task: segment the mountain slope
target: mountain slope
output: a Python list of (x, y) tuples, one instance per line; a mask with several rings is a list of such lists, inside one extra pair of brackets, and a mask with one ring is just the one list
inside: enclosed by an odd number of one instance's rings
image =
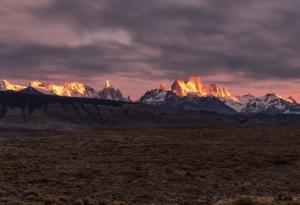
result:
[(225, 103), (225, 104), (233, 109), (238, 112), (242, 112), (241, 111), (249, 101), (255, 99), (255, 96), (254, 96), (250, 94), (246, 94), (248, 95), (241, 96), (237, 96), (233, 98), (231, 98), (219, 97), (219, 99)]
[(43, 93), (38, 90), (34, 88), (29, 86), (30, 87), (28, 87), (22, 90), (16, 92), (20, 93), (25, 94), (30, 94), (43, 95)]

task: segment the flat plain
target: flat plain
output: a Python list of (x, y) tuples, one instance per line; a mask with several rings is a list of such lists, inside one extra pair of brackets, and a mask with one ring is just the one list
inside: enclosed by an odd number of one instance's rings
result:
[(60, 127), (37, 127), (23, 126), (13, 127), (0, 125), (0, 204), (125, 204), (214, 204), (220, 199), (244, 196), (262, 196), (278, 198), (285, 196), (299, 196), (300, 192), (300, 124), (276, 125), (228, 126), (205, 124), (185, 126), (156, 126), (122, 127), (111, 126), (93, 127), (74, 125), (68, 125)]

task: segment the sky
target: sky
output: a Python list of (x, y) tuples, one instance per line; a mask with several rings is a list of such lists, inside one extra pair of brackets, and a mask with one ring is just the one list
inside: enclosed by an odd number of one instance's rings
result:
[(262, 95), (268, 92), (278, 93), (285, 97), (291, 95), (300, 101), (299, 85), (300, 81), (300, 0), (151, 0), (38, 0), (22, 1), (0, 0), (0, 78), (10, 80), (15, 83), (27, 83), (32, 80), (40, 80), (46, 82), (62, 83), (66, 81), (78, 81), (91, 85), (97, 89), (101, 89), (106, 79), (110, 80), (113, 86), (119, 88), (127, 95), (137, 98), (147, 90), (157, 87), (161, 81), (171, 84), (174, 79), (186, 79), (189, 75), (200, 76), (204, 83), (215, 82), (230, 89), (234, 94), (239, 95), (250, 93), (257, 95)]

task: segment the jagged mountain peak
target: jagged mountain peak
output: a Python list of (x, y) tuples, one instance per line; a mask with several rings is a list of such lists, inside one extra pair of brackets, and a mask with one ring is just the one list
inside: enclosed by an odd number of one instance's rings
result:
[(104, 88), (108, 88), (111, 87), (110, 82), (111, 81), (107, 80), (106, 79)]
[(223, 87), (218, 87), (216, 83), (212, 83), (208, 85), (202, 85), (200, 77), (192, 76), (193, 77), (189, 77), (187, 81), (179, 80), (175, 80), (171, 87), (171, 90), (179, 96), (189, 96), (187, 95), (193, 96), (197, 96), (201, 97), (212, 96), (229, 99), (237, 101), (235, 97), (227, 88)]
[(205, 94), (202, 89), (202, 85), (200, 79), (201, 78), (193, 77), (189, 77), (188, 81), (179, 80), (175, 80), (171, 87), (171, 90), (179, 96), (186, 96), (190, 94), (197, 94), (200, 96), (204, 96)]
[(288, 101), (294, 104), (298, 104), (298, 102), (291, 96), (290, 95), (287, 99)]
[(273, 103), (275, 101), (282, 101), (287, 102), (289, 101), (278, 94), (276, 93), (267, 93), (267, 94), (257, 98), (259, 100), (264, 101), (269, 103)]
[(43, 93), (36, 89), (30, 86), (26, 88), (19, 91), (16, 92), (18, 92), (28, 94), (36, 94), (43, 95)]
[(110, 81), (106, 80), (103, 90), (100, 91), (98, 95), (101, 99), (113, 100), (124, 101), (130, 101), (130, 99), (129, 98), (125, 98), (120, 90), (113, 87), (110, 83)]
[(164, 89), (158, 88), (160, 89), (155, 89), (149, 90), (141, 97), (139, 101), (146, 104), (157, 106), (159, 106), (166, 103), (168, 98), (172, 97), (177, 98), (181, 98), (171, 91), (169, 91)]

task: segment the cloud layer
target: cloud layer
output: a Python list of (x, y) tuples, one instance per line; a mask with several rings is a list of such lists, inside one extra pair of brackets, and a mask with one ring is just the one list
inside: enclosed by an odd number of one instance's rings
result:
[(216, 75), (232, 75), (231, 81), (235, 79), (271, 80), (297, 80), (300, 76), (300, 41), (298, 37), (300, 30), (300, 14), (298, 10), (300, 6), (300, 1), (294, 0), (228, 0), (224, 1), (218, 0), (72, 0), (41, 0), (22, 1), (0, 0), (1, 4), (0, 13), (0, 77), (19, 79), (41, 79), (52, 80), (61, 76), (79, 76), (86, 79), (106, 75), (121, 75), (129, 78), (152, 79), (172, 79), (189, 75), (211, 76)]

